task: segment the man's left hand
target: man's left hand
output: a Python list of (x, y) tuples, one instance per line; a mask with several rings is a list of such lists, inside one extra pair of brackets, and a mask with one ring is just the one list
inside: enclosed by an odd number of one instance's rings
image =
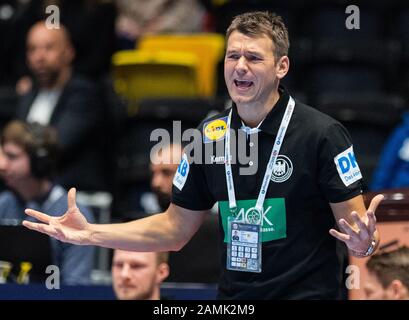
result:
[(376, 228), (376, 221), (375, 212), (380, 202), (384, 199), (384, 195), (377, 195), (372, 200), (365, 216), (360, 217), (356, 211), (351, 212), (351, 217), (354, 224), (353, 226), (344, 219), (340, 219), (337, 224), (342, 232), (330, 228), (330, 234), (336, 238), (344, 242), (348, 248), (359, 255), (365, 254), (375, 236)]

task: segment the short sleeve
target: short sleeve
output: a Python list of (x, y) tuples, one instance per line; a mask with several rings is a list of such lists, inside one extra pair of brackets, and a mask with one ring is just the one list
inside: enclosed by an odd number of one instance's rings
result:
[(171, 202), (181, 207), (192, 210), (208, 210), (212, 208), (215, 202), (213, 197), (210, 192), (204, 170), (206, 165), (202, 163), (200, 164), (196, 163), (184, 153), (181, 162), (175, 174), (173, 182), (172, 197)]
[(342, 202), (350, 199), (362, 193), (362, 176), (354, 150), (351, 138), (346, 129), (339, 122), (334, 122), (327, 127), (323, 132), (320, 139), (318, 150), (318, 176), (319, 186), (327, 200), (332, 203)]

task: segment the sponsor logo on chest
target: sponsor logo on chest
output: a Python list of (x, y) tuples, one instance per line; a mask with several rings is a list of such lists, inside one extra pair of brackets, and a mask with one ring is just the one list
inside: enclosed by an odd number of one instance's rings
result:
[[(210, 159), (210, 163), (213, 164), (221, 164), (225, 163), (225, 156), (218, 156), (212, 155)], [(232, 160), (232, 156), (230, 154), (230, 161)]]
[(228, 117), (225, 117), (218, 119), (205, 123), (203, 127), (203, 142), (205, 143), (209, 143), (221, 140), (224, 138), (227, 130), (227, 121)]

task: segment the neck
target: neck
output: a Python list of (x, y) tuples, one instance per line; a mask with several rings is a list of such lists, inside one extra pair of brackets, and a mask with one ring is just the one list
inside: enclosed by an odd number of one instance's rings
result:
[(151, 296), (149, 299), (150, 300), (160, 300), (160, 289), (159, 287), (155, 287)]
[(259, 102), (247, 103), (236, 103), (239, 116), (246, 125), (252, 128), (257, 127), (260, 123), (274, 107), (279, 99), (280, 95), (277, 89), (266, 103)]
[(35, 199), (39, 198), (43, 196), (50, 191), (52, 185), (50, 180), (46, 179), (42, 179), (30, 178), (21, 186), (17, 188), (16, 189), (16, 190), (19, 194), (26, 202)]

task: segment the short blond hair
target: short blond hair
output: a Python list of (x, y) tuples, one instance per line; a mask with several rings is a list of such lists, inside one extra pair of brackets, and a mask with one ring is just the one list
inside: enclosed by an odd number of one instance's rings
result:
[(162, 264), (160, 263), (164, 263), (168, 264), (169, 257), (169, 253), (167, 252), (156, 252), (157, 262), (158, 265)]
[(395, 250), (374, 255), (368, 261), (366, 265), (369, 271), (373, 273), (377, 278), (384, 288), (387, 288), (393, 280), (400, 280), (405, 287), (409, 289), (409, 247), (403, 246)]

